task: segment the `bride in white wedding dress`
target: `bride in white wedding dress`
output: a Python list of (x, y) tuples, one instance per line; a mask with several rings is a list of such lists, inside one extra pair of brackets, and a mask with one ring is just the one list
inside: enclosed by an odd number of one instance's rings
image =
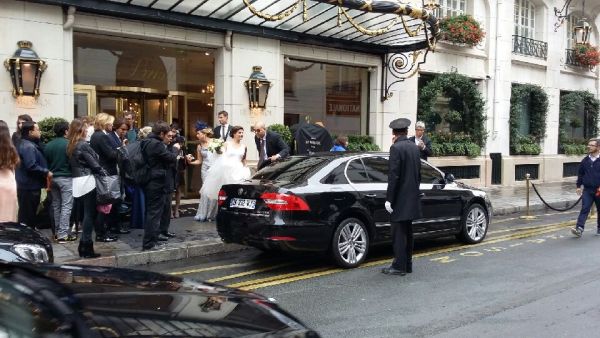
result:
[[(231, 128), (230, 136), (232, 140), (224, 143), (221, 149), (222, 154), (216, 156), (213, 163), (207, 173), (205, 181), (200, 191), (202, 198), (206, 197), (212, 200), (217, 200), (219, 191), (224, 184), (232, 184), (240, 182), (246, 179), (250, 178), (250, 170), (246, 165), (246, 159), (247, 147), (241, 141), (244, 135), (244, 129), (240, 126), (235, 126)], [(216, 215), (216, 210), (207, 215), (207, 219), (213, 220)]]

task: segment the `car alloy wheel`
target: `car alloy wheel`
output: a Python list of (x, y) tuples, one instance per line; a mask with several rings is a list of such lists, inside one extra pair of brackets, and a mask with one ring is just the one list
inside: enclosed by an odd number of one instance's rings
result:
[(338, 265), (347, 268), (355, 267), (361, 264), (365, 259), (367, 255), (369, 243), (369, 236), (363, 223), (357, 219), (351, 218), (345, 220), (338, 226), (334, 235), (332, 246), (333, 257)]
[(465, 217), (463, 218), (462, 237), (463, 240), (468, 243), (478, 243), (482, 241), (485, 237), (487, 232), (488, 220), (487, 213), (485, 209), (479, 204), (475, 203), (470, 206), (465, 214)]

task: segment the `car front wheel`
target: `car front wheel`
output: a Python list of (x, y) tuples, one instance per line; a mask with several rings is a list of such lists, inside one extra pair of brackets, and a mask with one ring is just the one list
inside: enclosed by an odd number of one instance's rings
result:
[(476, 203), (469, 206), (464, 215), (462, 221), (462, 228), (460, 236), (463, 241), (470, 244), (479, 243), (485, 238), (488, 226), (488, 217), (487, 212), (482, 205)]
[(366, 258), (368, 252), (369, 242), (369, 237), (365, 225), (359, 220), (352, 217), (341, 222), (336, 229), (332, 242), (332, 253), (335, 263), (340, 266), (346, 268), (353, 268), (360, 265)]

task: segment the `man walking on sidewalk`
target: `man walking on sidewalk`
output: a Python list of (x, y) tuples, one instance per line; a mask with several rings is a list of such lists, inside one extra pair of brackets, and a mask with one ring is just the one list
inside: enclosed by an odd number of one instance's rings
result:
[[(600, 214), (600, 161), (597, 160), (600, 158), (599, 139), (589, 139), (587, 146), (588, 155), (583, 159), (580, 164), (576, 183), (577, 187), (576, 191), (578, 195), (582, 195), (582, 207), (575, 227), (570, 231), (577, 237), (581, 237), (583, 234), (585, 223), (592, 206), (595, 202), (598, 213)], [(600, 218), (598, 218), (598, 226), (596, 234), (600, 236)], [(583, 184), (583, 191), (581, 187)]]

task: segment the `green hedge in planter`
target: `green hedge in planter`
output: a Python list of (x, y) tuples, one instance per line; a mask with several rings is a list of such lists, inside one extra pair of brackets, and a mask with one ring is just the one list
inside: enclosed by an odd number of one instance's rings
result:
[(598, 122), (600, 111), (600, 102), (592, 93), (585, 91), (574, 91), (561, 97), (559, 124), (559, 150), (568, 155), (582, 155), (587, 153), (586, 149), (587, 139), (574, 139), (572, 134), (569, 133), (568, 128), (574, 128), (581, 127), (583, 123), (576, 113), (583, 103), (583, 110), (587, 112), (587, 130), (584, 131), (584, 134), (591, 138), (598, 135)]
[(375, 144), (372, 137), (367, 135), (348, 135), (348, 150), (353, 151), (380, 151), (379, 145)]
[(39, 128), (41, 132), (41, 142), (47, 143), (54, 138), (57, 138), (53, 130), (54, 125), (58, 122), (69, 122), (62, 118), (53, 117), (49, 117), (41, 120), (37, 122)]
[(436, 133), (430, 135), (433, 156), (461, 156), (476, 157), (481, 154), (481, 147), (475, 143), (471, 141), (469, 134), (459, 133)]
[[(512, 86), (511, 95), (511, 102), (509, 123), (510, 129), (510, 146), (511, 154), (522, 155), (537, 155), (541, 152), (540, 141), (545, 137), (548, 106), (548, 97), (542, 87), (536, 85), (524, 84), (516, 84)], [(519, 115), (524, 108), (523, 105), (528, 105), (530, 125), (529, 126), (529, 135), (523, 135), (519, 133)]]
[(280, 135), (286, 144), (291, 145), (293, 140), (293, 137), (291, 132), (288, 126), (281, 124), (273, 124), (269, 126), (268, 126), (267, 130), (275, 132)]
[[(429, 134), (431, 139), (434, 156), (479, 156), (482, 147), (484, 147), (487, 135), (485, 128), (486, 117), (485, 112), (485, 102), (477, 87), (469, 77), (455, 73), (444, 73), (438, 75), (420, 90), (417, 119), (424, 121), (431, 132)], [(444, 96), (450, 99), (450, 111), (444, 116), (434, 108), (439, 96)], [(434, 132), (436, 126), (444, 119), (454, 121), (451, 127), (451, 133)]]

